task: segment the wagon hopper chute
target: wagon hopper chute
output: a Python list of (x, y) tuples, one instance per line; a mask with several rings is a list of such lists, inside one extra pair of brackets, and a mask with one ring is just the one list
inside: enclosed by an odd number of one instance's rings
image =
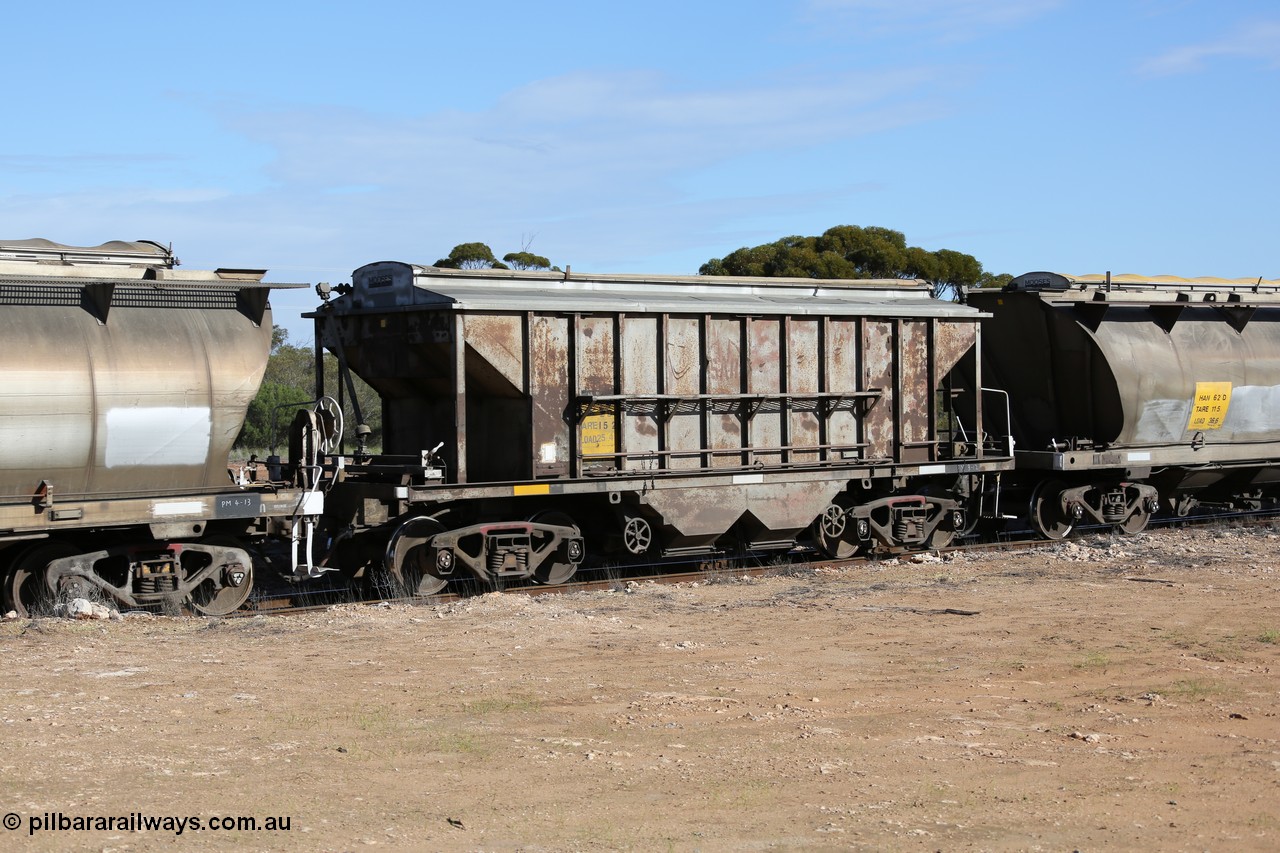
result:
[[(358, 452), (343, 471), (345, 501), (329, 498), (334, 523), (385, 530), (387, 565), (424, 593), (462, 569), (491, 581), (510, 575), (553, 581), (566, 579), (583, 559), (630, 559), (742, 549), (788, 548), (811, 527), (829, 553), (845, 554), (866, 543), (920, 547), (940, 540), (966, 524), (972, 479), (1009, 466), (1005, 436), (983, 428), (983, 395), (954, 381), (953, 366), (976, 353), (979, 315), (973, 308), (931, 299), (926, 284), (912, 281), (836, 281), (445, 270), (383, 261), (363, 267), (314, 316), (317, 344), (335, 354), (340, 373), (351, 370), (378, 391), (383, 404), (384, 454), (373, 458)], [(349, 384), (342, 377), (328, 382), (345, 392)]]

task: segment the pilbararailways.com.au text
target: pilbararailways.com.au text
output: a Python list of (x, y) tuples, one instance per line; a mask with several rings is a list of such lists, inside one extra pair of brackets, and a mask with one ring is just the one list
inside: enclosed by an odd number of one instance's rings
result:
[(154, 815), (136, 812), (120, 815), (94, 815), (72, 814), (56, 811), (27, 815), (25, 819), (15, 812), (10, 812), (3, 817), (3, 827), (11, 831), (19, 829), (25, 824), (29, 837), (38, 833), (107, 831), (112, 832), (169, 832), (180, 837), (184, 832), (221, 831), (261, 831), (284, 832), (291, 831), (292, 816), (236, 816)]

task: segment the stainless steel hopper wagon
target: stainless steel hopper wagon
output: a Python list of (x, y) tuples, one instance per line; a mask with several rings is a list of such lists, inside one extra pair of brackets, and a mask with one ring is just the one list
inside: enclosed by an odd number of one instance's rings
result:
[[(269, 290), (297, 285), (265, 284), (262, 269), (184, 270), (167, 248), (144, 240), (78, 248), (40, 239), (0, 242), (0, 568), (5, 610), (36, 613), (59, 596), (95, 595), (126, 607), (153, 607), (172, 601), (208, 615), (222, 615), (243, 605), (254, 584), (251, 543), (271, 534), (296, 539), (307, 518), (318, 516), (324, 499), (315, 486), (229, 479), (227, 458), (266, 368), (272, 330)], [(309, 565), (309, 556), (295, 541), (294, 566)]]
[(983, 322), (985, 379), (1010, 392), (1018, 474), (1006, 480), (1005, 507), (1025, 506), (1033, 528), (1048, 538), (1062, 538), (1080, 523), (1108, 524), (1130, 533), (1143, 529), (1154, 512), (1165, 508), (1184, 515), (1201, 503), (1255, 509), (1280, 497), (1280, 281), (1099, 275), (1079, 276), (1035, 271), (1013, 279), (1002, 291), (969, 291), (967, 301), (990, 316)]

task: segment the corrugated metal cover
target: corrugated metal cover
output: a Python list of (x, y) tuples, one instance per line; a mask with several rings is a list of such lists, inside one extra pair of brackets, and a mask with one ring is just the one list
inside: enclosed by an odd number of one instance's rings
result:
[(340, 312), (372, 310), (436, 308), (459, 311), (527, 311), (561, 313), (651, 313), (767, 315), (837, 315), (854, 313), (875, 316), (904, 315), (928, 317), (972, 316), (975, 309), (931, 298), (929, 284), (912, 280), (835, 280), (593, 274), (536, 273), (509, 271), (458, 271), (386, 262), (361, 267), (353, 275), (353, 294), (333, 302), (333, 309)]
[[(121, 278), (118, 274), (99, 277), (87, 277), (82, 269), (79, 275), (45, 275), (46, 269), (31, 270), (41, 275), (18, 275), (8, 274), (8, 270), (0, 265), (0, 285), (74, 289), (89, 286), (111, 285), (130, 290), (175, 293), (216, 290), (235, 291), (247, 289), (294, 289), (311, 287), (305, 283), (291, 283), (265, 282), (255, 279), (211, 278), (194, 277), (188, 278), (167, 278), (163, 280), (151, 280), (135, 278)], [(191, 271), (197, 273), (206, 271)]]
[(150, 259), (167, 260), (172, 257), (171, 252), (153, 241), (111, 241), (92, 247), (72, 246), (41, 238), (18, 240), (8, 240), (0, 239), (0, 251), (23, 252), (42, 255), (49, 254), (83, 254), (116, 256), (117, 255), (135, 255)]
[[(223, 268), (212, 270), (179, 269), (179, 262), (170, 249), (152, 241), (113, 241), (90, 247), (71, 246), (40, 238), (19, 240), (0, 240), (0, 278), (11, 284), (25, 284), (37, 279), (41, 284), (74, 286), (87, 284), (110, 285), (131, 281), (223, 283), (230, 287), (243, 289), (261, 281), (267, 272), (263, 269)], [(286, 288), (305, 287), (309, 285), (273, 283), (262, 287)]]

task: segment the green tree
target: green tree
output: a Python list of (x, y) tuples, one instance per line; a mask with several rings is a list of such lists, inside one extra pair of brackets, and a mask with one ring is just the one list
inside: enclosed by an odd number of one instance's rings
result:
[(488, 269), (493, 268), (504, 269), (508, 268), (502, 263), (498, 261), (487, 244), (479, 242), (470, 242), (456, 245), (451, 251), (447, 257), (436, 261), (435, 266), (439, 267), (459, 269)]
[(295, 411), (311, 400), (312, 395), (299, 388), (265, 380), (248, 408), (245, 421), (235, 446), (240, 449), (255, 451), (287, 449), (289, 427), (293, 420)]
[(356, 412), (358, 408), (362, 420), (371, 430), (369, 445), (376, 448), (382, 446), (382, 416), (381, 399), (379, 393), (353, 372), (351, 376), (351, 384), (354, 388), (355, 402), (351, 398), (351, 389), (344, 384), (340, 395), (338, 389), (340, 374), (337, 358), (331, 353), (326, 352), (324, 356), (325, 372), (327, 379), (327, 393), (336, 398), (341, 395), (344, 403), (345, 441), (347, 452), (354, 450), (354, 431), (357, 423)]
[[(275, 449), (283, 450), (287, 444), (288, 429), (294, 419), (296, 410), (315, 401), (315, 364), (313, 348), (289, 344), (287, 330), (277, 325), (273, 329), (272, 346), (262, 384), (250, 405), (235, 448), (246, 453)], [(376, 447), (381, 445), (381, 402), (375, 390), (353, 374), (352, 383), (362, 419), (371, 429), (370, 444)], [(352, 447), (353, 433), (357, 419), (349, 390), (343, 386), (346, 444), (349, 451)], [(325, 364), (328, 381), (327, 393), (335, 398), (339, 396), (337, 381), (339, 374), (336, 357), (326, 352)]]
[(881, 227), (842, 225), (829, 229), (818, 237), (788, 236), (771, 243), (737, 249), (722, 258), (712, 258), (698, 270), (701, 275), (831, 278), (888, 278), (923, 279), (930, 283), (933, 297), (955, 299), (963, 288), (978, 285), (988, 275), (974, 256), (947, 249), (932, 251), (908, 245), (903, 232)]
[(497, 260), (489, 246), (481, 242), (469, 242), (456, 245), (446, 257), (437, 260), (434, 265), (441, 268), (462, 269), (478, 269), (551, 270), (560, 271), (560, 267), (554, 266), (547, 257), (535, 254), (529, 251), (530, 240), (525, 243), (520, 251), (507, 253), (501, 261)]
[(525, 251), (509, 253), (503, 256), (503, 261), (515, 270), (546, 270), (551, 268), (551, 263), (548, 258)]
[(263, 381), (297, 389), (310, 393), (315, 384), (314, 363), (314, 353), (310, 346), (296, 346), (288, 342), (288, 331), (277, 324), (273, 329), (273, 338), (271, 351)]
[(933, 285), (935, 297), (956, 299), (964, 288), (976, 286), (984, 274), (983, 266), (973, 256), (947, 249), (941, 249), (934, 253), (939, 265), (929, 279)]
[(984, 272), (978, 282), (977, 286), (983, 288), (988, 288), (997, 289), (1002, 288), (1006, 285), (1013, 279), (1013, 275), (1008, 273), (995, 274)]

